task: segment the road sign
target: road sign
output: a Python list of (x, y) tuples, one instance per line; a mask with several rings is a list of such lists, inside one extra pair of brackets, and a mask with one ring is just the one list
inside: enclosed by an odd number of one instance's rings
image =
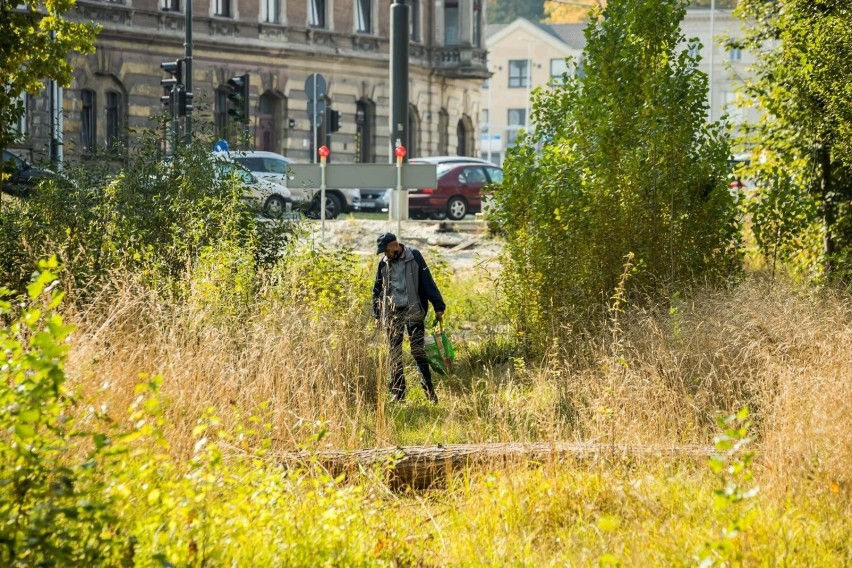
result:
[[(393, 164), (326, 164), (326, 188), (388, 189), (397, 187), (397, 166)], [(401, 187), (409, 189), (435, 188), (437, 183), (437, 166), (433, 164), (402, 164), (401, 169)], [(321, 175), (321, 166), (317, 164), (292, 164), (288, 166), (287, 187), (314, 188), (320, 187)]]
[(307, 111), (308, 117), (314, 127), (318, 127), (322, 125), (324, 114), (325, 116), (326, 104), (324, 99), (319, 99), (318, 101), (310, 100), (307, 101)]
[(314, 100), (321, 99), (326, 96), (327, 88), (327, 83), (324, 77), (320, 74), (316, 73), (312, 73), (306, 80), (305, 85), (305, 90), (308, 100)]
[(229, 150), (229, 146), (227, 141), (223, 139), (219, 139), (214, 146), (214, 151), (219, 152), (226, 152)]

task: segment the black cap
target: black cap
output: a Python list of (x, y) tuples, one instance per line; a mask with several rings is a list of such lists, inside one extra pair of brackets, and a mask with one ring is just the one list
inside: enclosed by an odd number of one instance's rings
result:
[(388, 244), (397, 240), (395, 234), (388, 232), (380, 234), (377, 240), (377, 249), (376, 254), (381, 254), (385, 252)]

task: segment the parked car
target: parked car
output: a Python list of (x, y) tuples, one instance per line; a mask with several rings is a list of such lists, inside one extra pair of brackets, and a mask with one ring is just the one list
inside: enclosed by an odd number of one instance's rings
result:
[(222, 156), (217, 156), (216, 165), (216, 175), (222, 177), (234, 175), (238, 176), (245, 186), (247, 191), (245, 198), (256, 201), (266, 215), (275, 218), (279, 218), (290, 212), (293, 207), (293, 198), (288, 188), (270, 180), (257, 177), (243, 166)]
[(2, 171), (10, 176), (6, 178), (5, 174), (2, 183), (2, 190), (12, 195), (27, 196), (32, 188), (37, 185), (39, 181), (51, 175), (48, 171), (32, 166), (23, 159), (8, 150), (3, 151)]
[(409, 163), (449, 164), (470, 163), (476, 163), (494, 166), (498, 165), (489, 161), (479, 158), (467, 156), (434, 156), (432, 157), (419, 157), (410, 159)]
[(388, 209), (388, 197), (389, 191), (386, 189), (360, 189), (360, 211), (371, 212), (386, 212)]
[[(286, 174), (288, 166), (296, 162), (291, 159), (277, 153), (266, 151), (234, 151), (230, 152), (216, 152), (217, 156), (230, 159), (242, 165), (258, 178), (269, 180), (289, 189), (294, 203), (299, 207), (305, 209), (309, 217), (319, 218), (319, 188), (310, 188), (288, 187)], [(340, 214), (360, 209), (361, 194), (358, 189), (341, 189), (334, 188), (326, 190), (326, 218), (335, 218)]]
[(467, 215), (480, 212), (482, 208), (482, 189), (487, 185), (503, 183), (503, 170), (496, 165), (478, 163), (448, 164), (440, 164), (437, 168), (437, 187), (409, 191), (409, 215), (416, 220), (426, 218), (460, 220)]

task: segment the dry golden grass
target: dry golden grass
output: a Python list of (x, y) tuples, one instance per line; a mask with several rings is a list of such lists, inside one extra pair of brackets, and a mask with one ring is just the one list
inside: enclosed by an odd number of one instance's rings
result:
[[(475, 345), (460, 349), (462, 375), (438, 383), (442, 402), (436, 409), (415, 400), (402, 408), (384, 403), (385, 366), (381, 336), (371, 328), (361, 279), (352, 279), (349, 295), (335, 310), (319, 311), (266, 290), (257, 293), (249, 303), (235, 310), (191, 294), (188, 303), (162, 302), (143, 287), (120, 281), (87, 311), (68, 315), (78, 326), (68, 367), (72, 382), (118, 417), (133, 399), (140, 373), (163, 374), (168, 438), (177, 453), (187, 455), (194, 440), (190, 432), (210, 406), (227, 426), (258, 416), (270, 424), (274, 450), (289, 450), (310, 443), (322, 423), (329, 433), (322, 444), (339, 448), (458, 442), (594, 439), (624, 443), (711, 444), (716, 418), (748, 405), (755, 421), (762, 464), (782, 481), (818, 476), (839, 488), (852, 484), (852, 309), (848, 295), (825, 290), (804, 290), (786, 282), (770, 281), (755, 276), (726, 291), (708, 291), (656, 310), (627, 309), (618, 322), (618, 332), (578, 345), (577, 340), (556, 341), (548, 362), (539, 368), (510, 357), (508, 363), (480, 364), (473, 356)], [(410, 390), (420, 390), (412, 379)]]

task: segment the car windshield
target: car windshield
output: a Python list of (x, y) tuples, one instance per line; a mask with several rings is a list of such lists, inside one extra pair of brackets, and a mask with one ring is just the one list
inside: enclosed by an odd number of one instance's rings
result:
[(451, 170), (456, 166), (452, 164), (439, 164), (436, 169), (437, 171), (437, 176), (439, 177), (444, 174)]

